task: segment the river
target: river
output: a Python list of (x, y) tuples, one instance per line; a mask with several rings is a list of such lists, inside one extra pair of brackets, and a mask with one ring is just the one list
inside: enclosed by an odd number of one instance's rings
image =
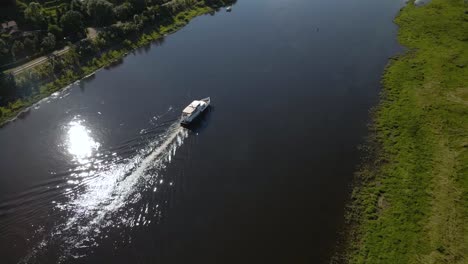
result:
[[(92, 77), (73, 85), (42, 102), (20, 119), (0, 129), (0, 245), (3, 263), (327, 263), (335, 248), (343, 222), (344, 208), (359, 156), (358, 147), (368, 134), (369, 110), (378, 103), (381, 75), (389, 58), (401, 50), (396, 39), (397, 27), (391, 22), (404, 1), (340, 0), (239, 0), (230, 14), (224, 10), (194, 19), (188, 26), (160, 41), (126, 56), (121, 64), (99, 71)], [(191, 100), (210, 96), (213, 106), (196, 127), (190, 130), (178, 126), (180, 112)]]

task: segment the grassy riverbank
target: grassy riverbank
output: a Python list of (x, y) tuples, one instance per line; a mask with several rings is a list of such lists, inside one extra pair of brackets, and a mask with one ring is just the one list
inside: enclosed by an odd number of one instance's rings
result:
[(428, 5), (417, 7), (410, 3), (403, 9), (395, 20), (399, 27), (399, 42), (409, 50), (405, 54), (392, 60), (387, 68), (383, 78), (384, 89), (381, 103), (375, 113), (371, 140), (369, 144), (369, 156), (358, 173), (348, 217), (351, 231), (348, 237), (348, 250), (344, 257), (350, 263), (468, 263), (468, 2), (461, 0), (433, 0)]
[[(19, 84), (23, 81), (28, 82), (27, 85), (18, 85), (16, 86), (28, 87), (28, 96), (18, 99), (0, 107), (0, 126), (13, 119), (19, 114), (35, 103), (62, 89), (70, 84), (87, 76), (99, 69), (114, 64), (120, 60), (129, 52), (141, 47), (149, 45), (154, 41), (163, 39), (165, 35), (172, 33), (178, 30), (188, 24), (190, 20), (198, 16), (212, 12), (215, 10), (207, 5), (195, 5), (186, 10), (180, 12), (171, 19), (170, 23), (163, 24), (151, 30), (147, 29), (137, 37), (130, 40), (126, 40), (121, 43), (115, 43), (112, 48), (107, 48), (89, 58), (82, 59), (77, 50), (73, 48), (65, 55), (60, 58), (58, 62), (55, 60), (38, 67), (33, 70), (25, 72), (16, 77), (16, 83)], [(62, 68), (59, 74), (54, 73), (58, 63)]]

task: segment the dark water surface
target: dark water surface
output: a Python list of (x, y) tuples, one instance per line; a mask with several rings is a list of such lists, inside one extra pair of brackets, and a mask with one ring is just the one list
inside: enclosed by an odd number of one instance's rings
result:
[[(195, 19), (185, 28), (157, 44), (128, 55), (121, 65), (100, 71), (92, 78), (75, 85), (42, 103), (23, 118), (0, 129), (0, 263), (326, 263), (333, 251), (342, 223), (344, 206), (353, 172), (358, 161), (358, 147), (367, 133), (368, 111), (378, 100), (380, 76), (389, 57), (399, 50), (396, 40), (396, 26), (391, 22), (403, 0), (239, 0), (230, 14), (223, 11)], [(210, 96), (214, 105), (196, 129), (189, 131), (178, 126), (181, 109), (192, 100)]]

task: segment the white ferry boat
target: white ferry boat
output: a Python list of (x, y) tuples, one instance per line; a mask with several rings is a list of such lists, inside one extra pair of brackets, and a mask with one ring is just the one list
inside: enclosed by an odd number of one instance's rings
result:
[(188, 125), (192, 123), (202, 112), (206, 110), (210, 104), (210, 97), (209, 97), (199, 100), (195, 100), (183, 110), (182, 114), (181, 123), (183, 125)]
[(232, 10), (232, 6), (228, 6), (226, 9), (227, 12), (231, 12)]

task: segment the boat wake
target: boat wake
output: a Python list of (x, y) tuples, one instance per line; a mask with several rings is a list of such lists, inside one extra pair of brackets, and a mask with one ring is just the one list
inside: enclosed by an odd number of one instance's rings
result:
[[(35, 187), (42, 191), (30, 191), (36, 193), (45, 193), (46, 199), (43, 203), (54, 204), (50, 219), (58, 219), (52, 224), (36, 227), (36, 234), (31, 238), (32, 248), (27, 256), (22, 259), (21, 263), (34, 263), (46, 259), (55, 259), (59, 263), (67, 262), (68, 258), (79, 258), (85, 256), (85, 252), (98, 245), (100, 240), (106, 238), (110, 232), (118, 229), (144, 226), (160, 219), (161, 215), (161, 207), (168, 201), (164, 194), (173, 184), (172, 180), (164, 178), (161, 172), (170, 161), (189, 134), (187, 129), (180, 127), (178, 121), (163, 127), (165, 132), (161, 133), (161, 127), (150, 130), (142, 131), (140, 136), (127, 142), (120, 146), (108, 151), (103, 151), (74, 168), (66, 172), (56, 174), (56, 179), (42, 186)], [(149, 195), (152, 199), (144, 199)]]

